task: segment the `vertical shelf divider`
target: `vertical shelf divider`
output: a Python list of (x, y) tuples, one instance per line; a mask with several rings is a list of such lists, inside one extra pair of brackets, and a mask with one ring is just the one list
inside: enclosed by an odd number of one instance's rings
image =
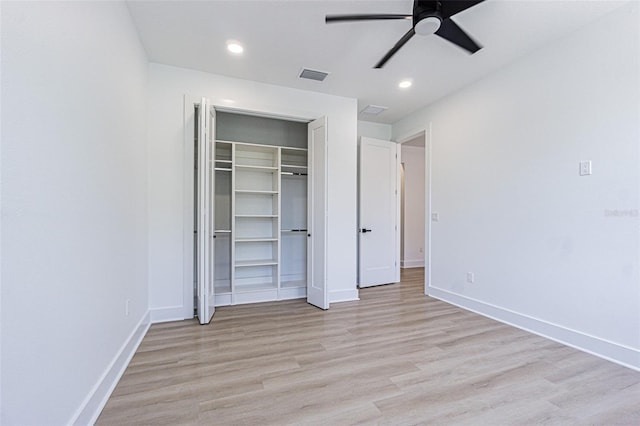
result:
[(282, 238), (281, 229), (282, 207), (282, 195), (281, 172), (281, 155), (282, 151), (281, 147), (277, 147), (277, 171), (273, 178), (276, 180), (278, 194), (277, 209), (277, 224), (276, 235), (278, 239), (277, 246), (277, 255), (278, 263), (276, 271), (278, 301), (281, 299), (281, 290), (282, 254)]
[(230, 242), (231, 246), (230, 266), (231, 288), (231, 306), (236, 304), (235, 296), (236, 292), (235, 275), (236, 271), (235, 270), (236, 246), (235, 241), (237, 233), (236, 232), (236, 179), (237, 175), (236, 170), (236, 144), (232, 142), (231, 147), (232, 174), (231, 193), (231, 238)]

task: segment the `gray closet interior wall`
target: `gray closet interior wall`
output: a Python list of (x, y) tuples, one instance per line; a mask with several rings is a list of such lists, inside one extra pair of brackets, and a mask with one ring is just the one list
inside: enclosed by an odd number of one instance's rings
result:
[(301, 148), (307, 148), (307, 123), (290, 121), (285, 120), (226, 112), (222, 111), (218, 111), (216, 117), (216, 139), (221, 140), (234, 141), (266, 145)]

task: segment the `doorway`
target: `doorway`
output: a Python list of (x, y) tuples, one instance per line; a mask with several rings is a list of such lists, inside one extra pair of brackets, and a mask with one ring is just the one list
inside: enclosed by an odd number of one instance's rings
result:
[(400, 145), (402, 167), (401, 208), (402, 225), (401, 230), (401, 269), (425, 267), (426, 241), (426, 164), (425, 131), (420, 133), (404, 140)]

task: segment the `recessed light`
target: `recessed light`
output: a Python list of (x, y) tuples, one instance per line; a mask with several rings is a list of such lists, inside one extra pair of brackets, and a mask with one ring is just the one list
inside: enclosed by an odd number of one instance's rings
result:
[(227, 47), (228, 51), (232, 53), (237, 55), (242, 54), (244, 50), (243, 46), (236, 42), (229, 42), (228, 44), (227, 42)]
[(410, 80), (402, 80), (398, 85), (398, 87), (404, 89), (408, 88), (412, 85), (412, 81)]

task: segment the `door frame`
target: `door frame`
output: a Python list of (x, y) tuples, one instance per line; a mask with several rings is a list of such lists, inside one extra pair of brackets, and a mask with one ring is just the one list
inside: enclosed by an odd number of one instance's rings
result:
[(419, 136), (424, 135), (425, 141), (425, 171), (424, 175), (425, 181), (425, 246), (424, 255), (425, 271), (424, 294), (428, 296), (428, 290), (431, 285), (432, 255), (432, 179), (431, 175), (432, 165), (432, 123), (428, 122), (424, 128), (419, 128), (402, 134), (396, 138), (397, 143), (400, 145)]
[[(194, 123), (194, 106), (200, 102), (203, 96), (185, 94), (183, 98), (183, 147), (184, 151), (183, 160), (183, 272), (183, 305), (174, 308), (175, 316), (190, 319), (195, 317), (194, 308), (195, 304), (194, 279), (194, 243), (193, 239), (194, 219), (194, 175), (193, 171), (194, 161)], [(254, 109), (234, 108), (216, 103), (212, 100), (209, 105), (217, 111), (228, 112), (271, 118), (309, 123), (323, 116), (310, 116), (306, 113), (299, 113), (295, 110), (293, 115), (273, 113), (268, 110)], [(325, 278), (327, 265), (325, 260)], [(209, 99), (215, 99), (209, 95)]]

